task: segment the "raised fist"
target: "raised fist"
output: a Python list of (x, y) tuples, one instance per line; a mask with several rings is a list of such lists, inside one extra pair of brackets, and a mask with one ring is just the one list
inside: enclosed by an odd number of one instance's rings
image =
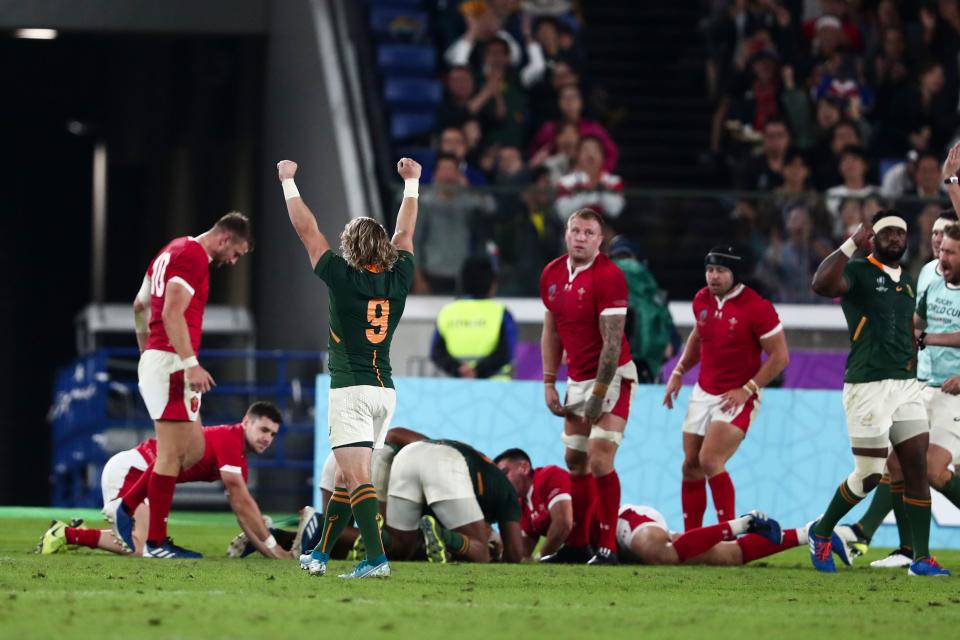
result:
[(290, 179), (294, 178), (294, 176), (297, 170), (298, 166), (296, 162), (288, 160), (281, 160), (277, 165), (279, 180)]
[[(409, 158), (401, 158), (397, 164), (397, 169), (398, 173), (402, 179), (419, 179), (421, 175), (421, 165), (415, 161)], [(294, 171), (296, 167), (294, 163)]]

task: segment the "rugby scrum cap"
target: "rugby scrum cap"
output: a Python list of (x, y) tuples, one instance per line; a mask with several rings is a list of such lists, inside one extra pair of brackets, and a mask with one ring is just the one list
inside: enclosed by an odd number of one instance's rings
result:
[(742, 265), (742, 258), (737, 254), (732, 246), (728, 245), (719, 245), (714, 247), (705, 255), (704, 266), (717, 266), (724, 267), (730, 270), (733, 276), (734, 282), (738, 281), (738, 272)]

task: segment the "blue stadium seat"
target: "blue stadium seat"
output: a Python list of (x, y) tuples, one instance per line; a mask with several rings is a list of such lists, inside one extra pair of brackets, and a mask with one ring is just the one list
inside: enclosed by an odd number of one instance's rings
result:
[[(397, 157), (407, 157), (411, 158), (422, 165), (425, 175), (430, 171), (436, 163), (438, 152), (434, 149), (430, 147), (401, 147), (396, 150)], [(426, 179), (422, 181), (428, 182)]]
[(430, 46), (403, 44), (383, 44), (378, 47), (377, 54), (377, 64), (384, 73), (398, 72), (432, 77), (436, 76), (437, 58), (435, 49)]
[(428, 134), (433, 130), (435, 122), (434, 114), (431, 112), (399, 112), (391, 115), (390, 120), (390, 131), (392, 140), (404, 140), (415, 136)]
[(372, 7), (369, 14), (369, 24), (374, 37), (379, 40), (416, 41), (422, 39), (426, 32), (429, 18), (425, 12), (395, 7)]
[(408, 107), (413, 106), (434, 107), (442, 101), (443, 95), (442, 87), (439, 81), (430, 79), (395, 77), (388, 77), (384, 82), (384, 100), (388, 105)]

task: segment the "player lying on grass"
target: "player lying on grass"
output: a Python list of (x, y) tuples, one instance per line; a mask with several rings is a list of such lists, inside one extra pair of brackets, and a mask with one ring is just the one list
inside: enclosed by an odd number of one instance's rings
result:
[[(248, 409), (241, 423), (203, 428), (205, 449), (203, 456), (195, 465), (181, 471), (177, 479), (178, 483), (197, 481), (211, 482), (222, 481), (239, 524), (258, 551), (268, 558), (291, 558), (290, 553), (280, 548), (275, 538), (268, 530), (256, 501), (250, 494), (246, 484), (248, 473), (247, 452), (263, 453), (272, 443), (280, 427), (281, 415), (276, 406), (269, 402), (255, 402)], [(156, 439), (149, 439), (133, 449), (116, 453), (104, 467), (101, 482), (104, 501), (103, 514), (111, 524), (122, 501), (128, 513), (134, 516), (132, 540), (125, 542), (114, 531), (68, 527), (63, 522), (55, 521), (43, 535), (38, 550), (44, 554), (57, 553), (65, 550), (69, 544), (102, 549), (120, 554), (142, 553), (149, 525), (149, 511), (144, 502), (146, 496), (133, 490), (139, 487), (146, 488), (147, 482), (138, 482), (142, 476), (152, 473), (156, 452)], [(179, 549), (176, 557), (198, 557), (202, 554)]]
[[(745, 515), (723, 523), (689, 530), (682, 534), (670, 532), (663, 516), (650, 506), (622, 505), (619, 512), (617, 531), (617, 539), (621, 561), (653, 565), (676, 565), (681, 564), (723, 566), (739, 566), (807, 543), (807, 527), (782, 530), (778, 522), (758, 511), (752, 511)], [(833, 538), (833, 550), (845, 565), (851, 564), (850, 550), (835, 532)]]

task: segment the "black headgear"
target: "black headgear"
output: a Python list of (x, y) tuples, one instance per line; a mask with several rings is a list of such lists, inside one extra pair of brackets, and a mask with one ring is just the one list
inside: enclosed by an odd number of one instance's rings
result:
[(742, 264), (742, 258), (738, 256), (732, 246), (726, 245), (719, 245), (712, 248), (707, 254), (704, 261), (705, 267), (711, 265), (724, 267), (730, 270), (733, 276), (733, 282), (739, 281), (738, 272)]

